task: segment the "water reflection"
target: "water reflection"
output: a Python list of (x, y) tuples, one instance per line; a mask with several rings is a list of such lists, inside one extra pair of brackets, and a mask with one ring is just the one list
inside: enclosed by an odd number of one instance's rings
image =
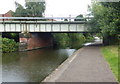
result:
[(96, 44), (102, 44), (103, 42), (101, 38), (100, 40), (100, 38), (95, 36), (94, 39), (94, 41), (92, 42), (88, 42), (82, 45), (87, 46), (88, 46)]
[(48, 75), (69, 56), (76, 50), (74, 49), (61, 49), (57, 50), (53, 49), (39, 49), (41, 50), (36, 50), (25, 52), (21, 52), (9, 53), (3, 54), (3, 58), (1, 59), (3, 59), (2, 74), (2, 79), (3, 77), (2, 81), (5, 82), (39, 82), (41, 81)]

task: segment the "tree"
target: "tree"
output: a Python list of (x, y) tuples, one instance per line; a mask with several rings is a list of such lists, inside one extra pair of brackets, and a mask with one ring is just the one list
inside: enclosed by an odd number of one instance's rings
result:
[(70, 39), (70, 46), (69, 47), (73, 49), (78, 49), (83, 46), (83, 44), (85, 41), (86, 40), (84, 35), (80, 33), (68, 33), (68, 35)]
[(64, 21), (68, 21), (68, 19), (64, 19)]
[[(67, 33), (53, 33), (54, 41), (54, 43), (55, 47), (60, 48), (66, 48), (70, 47), (70, 38), (69, 38)], [(63, 39), (63, 37), (64, 37), (64, 38)]]
[(45, 3), (43, 2), (26, 2), (26, 8), (27, 14), (28, 16), (37, 17), (35, 16), (39, 17), (42, 17), (45, 10)]
[(26, 16), (26, 11), (22, 5), (16, 2), (15, 1), (16, 8), (15, 12), (13, 14), (14, 17), (19, 17), (19, 16), (23, 17)]
[[(91, 32), (98, 32), (96, 33), (101, 32), (100, 25), (98, 21), (101, 17), (102, 16), (99, 14), (103, 14), (102, 10), (103, 10), (102, 6), (98, 3), (96, 3), (92, 4), (92, 7), (90, 7), (88, 6), (89, 15), (93, 15), (94, 17), (90, 20), (88, 22), (89, 27), (90, 25), (89, 30)], [(90, 8), (91, 8), (91, 9), (90, 10)], [(90, 13), (90, 11), (91, 11), (91, 12)]]
[(31, 17), (29, 16), (36, 17), (42, 17), (45, 10), (45, 2), (26, 2), (25, 7), (25, 8), (21, 5), (19, 3), (15, 2), (16, 8), (15, 13), (13, 13), (13, 16), (18, 17), (16, 16), (27, 17)]
[(77, 18), (73, 20), (75, 21), (84, 21), (85, 20), (82, 14), (81, 14), (76, 17)]
[(120, 15), (119, 17), (120, 13), (120, 5), (119, 7), (120, 2), (114, 3), (116, 2), (103, 2), (105, 3), (101, 2), (103, 3), (94, 3), (92, 6), (92, 12), (94, 16), (94, 17), (91, 21), (92, 26), (92, 30), (96, 30), (95, 29), (99, 31), (103, 34), (104, 39), (104, 43), (107, 44), (112, 44), (118, 42), (118, 41), (117, 37), (120, 31), (120, 24), (119, 26), (120, 22)]

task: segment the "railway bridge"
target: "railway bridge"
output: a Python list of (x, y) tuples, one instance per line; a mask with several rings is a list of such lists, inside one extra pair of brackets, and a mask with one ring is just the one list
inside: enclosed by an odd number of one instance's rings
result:
[[(28, 46), (27, 47), (26, 49), (30, 49), (42, 47), (47, 46), (52, 44), (52, 42), (51, 33), (56, 32), (62, 32), (60, 33), (65, 32), (88, 32), (88, 28), (89, 28), (87, 24), (87, 21), (85, 19), (81, 18), (77, 18), (79, 20), (75, 21), (73, 20), (77, 19), (73, 17), (69, 18), (71, 17), (53, 17), (55, 18), (48, 17), (44, 18), (46, 17), (0, 17), (0, 32), (5, 32), (3, 33), (10, 32), (22, 33), (23, 34), (28, 33), (30, 34), (30, 38), (28, 38), (20, 37), (19, 40), (21, 42), (26, 42)], [(69, 21), (63, 21), (60, 19), (66, 19)], [(23, 48), (22, 50), (24, 50)]]
[[(87, 32), (87, 28), (88, 28), (86, 24), (87, 22), (83, 20), (81, 21), (73, 21), (71, 20), (76, 18), (66, 18), (68, 17), (64, 18), (66, 17), (61, 18), (55, 17), (57, 18), (49, 18), (51, 17), (47, 18), (33, 17), (0, 17), (0, 19), (3, 19), (0, 22), (0, 32)], [(69, 21), (55, 21), (52, 19), (69, 19)], [(47, 20), (52, 20), (50, 21)]]

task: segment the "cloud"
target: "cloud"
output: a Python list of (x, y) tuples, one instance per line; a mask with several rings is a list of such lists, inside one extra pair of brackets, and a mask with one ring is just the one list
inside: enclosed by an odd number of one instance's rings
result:
[(46, 3), (46, 10), (45, 14), (47, 15), (51, 14), (49, 15), (58, 16), (69, 16), (70, 14), (73, 15), (83, 14), (86, 13), (87, 9), (87, 6), (90, 2), (90, 0), (83, 0), (85, 1), (79, 0), (47, 0)]

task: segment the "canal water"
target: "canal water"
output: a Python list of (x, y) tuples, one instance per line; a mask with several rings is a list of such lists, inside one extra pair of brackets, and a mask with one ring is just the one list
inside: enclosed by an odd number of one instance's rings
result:
[(72, 55), (75, 50), (76, 49), (56, 49), (58, 50), (54, 49), (47, 48), (45, 49), (40, 49), (31, 51), (23, 52), (6, 53), (2, 54), (2, 81), (5, 82), (40, 82), (53, 71), (64, 61), (71, 55)]

